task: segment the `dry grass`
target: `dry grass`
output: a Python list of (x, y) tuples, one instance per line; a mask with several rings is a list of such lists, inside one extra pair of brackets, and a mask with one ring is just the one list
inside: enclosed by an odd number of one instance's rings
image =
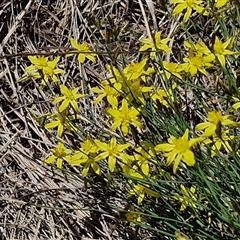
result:
[[(73, 37), (79, 41), (84, 40), (91, 43), (97, 51), (114, 52), (118, 47), (130, 59), (134, 59), (138, 56), (134, 52), (138, 47), (138, 39), (143, 36), (149, 34), (158, 27), (165, 28), (167, 32), (172, 26), (165, 18), (165, 10), (155, 10), (152, 1), (143, 1), (89, 0), (42, 0), (32, 1), (5, 0), (0, 3), (0, 160), (0, 239), (134, 239), (163, 239), (154, 235), (151, 238), (149, 234), (119, 223), (119, 213), (111, 213), (111, 217), (106, 213), (112, 211), (108, 207), (109, 203), (122, 205), (118, 200), (118, 192), (105, 194), (97, 178), (91, 189), (83, 183), (76, 177), (67, 175), (42, 164), (42, 160), (46, 155), (47, 150), (53, 146), (54, 140), (48, 133), (44, 132), (29, 113), (29, 109), (38, 114), (44, 113), (52, 107), (47, 91), (40, 91), (35, 82), (17, 83), (23, 74), (23, 70), (29, 63), (24, 53), (52, 52), (56, 54), (64, 52), (69, 46), (69, 38)], [(114, 57), (110, 54), (101, 58), (96, 66), (87, 66), (87, 84), (93, 85), (104, 77), (104, 65)], [(66, 66), (66, 73), (61, 81), (67, 84), (76, 86), (83, 83), (77, 67), (72, 59), (68, 59), (61, 62)], [(90, 207), (106, 212), (93, 214), (88, 211)], [(82, 108), (86, 117), (89, 107), (86, 103)], [(161, 9), (162, 0), (158, 2), (157, 9)], [(87, 121), (84, 130), (90, 132)], [(98, 110), (93, 108), (96, 119)]]

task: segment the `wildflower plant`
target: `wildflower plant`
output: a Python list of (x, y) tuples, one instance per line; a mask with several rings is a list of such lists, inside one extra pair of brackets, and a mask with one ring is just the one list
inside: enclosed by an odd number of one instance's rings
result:
[(71, 126), (71, 120), (72, 120), (76, 117), (74, 116), (70, 116), (68, 115), (68, 111), (64, 111), (62, 112), (54, 113), (49, 116), (49, 117), (53, 120), (47, 123), (46, 123), (44, 127), (47, 129), (52, 129), (57, 127), (57, 135), (58, 137), (62, 137), (63, 132), (65, 128), (69, 129), (70, 130), (74, 130)]
[(127, 143), (125, 144), (117, 144), (117, 141), (115, 137), (114, 137), (110, 140), (109, 144), (102, 142), (98, 140), (95, 140), (95, 143), (98, 148), (98, 149), (100, 152), (100, 154), (99, 155), (95, 157), (95, 161), (96, 161), (108, 158), (108, 163), (109, 169), (112, 173), (115, 170), (116, 164), (117, 159), (121, 159), (122, 157), (121, 152), (126, 149), (131, 145)]
[(159, 151), (164, 152), (164, 156), (167, 157), (166, 165), (168, 166), (174, 163), (173, 166), (173, 172), (176, 173), (178, 167), (181, 160), (186, 164), (189, 166), (194, 166), (196, 161), (195, 160), (195, 156), (193, 150), (192, 152), (192, 147), (197, 143), (202, 141), (202, 138), (195, 138), (189, 139), (189, 129), (186, 129), (185, 133), (184, 134), (181, 138), (177, 138), (173, 137), (173, 136), (168, 139), (168, 143), (165, 143), (159, 144), (155, 146), (155, 150), (159, 152)]
[[(75, 50), (73, 51), (78, 53), (78, 60), (80, 63), (84, 63), (86, 59), (88, 59), (94, 63), (96, 62), (96, 61), (95, 57), (98, 55), (96, 53), (92, 53), (92, 52), (89, 46), (86, 42), (79, 44), (74, 40), (76, 39), (71, 38), (70, 41), (71, 45), (74, 49)], [(68, 57), (73, 55), (74, 54), (71, 53), (67, 54), (67, 58)]]
[(144, 38), (139, 41), (144, 44), (140, 47), (139, 51), (145, 51), (150, 49), (151, 51), (150, 56), (153, 60), (154, 59), (156, 55), (156, 51), (162, 50), (163, 51), (168, 52), (166, 53), (171, 53), (172, 51), (170, 47), (166, 44), (172, 39), (168, 38), (161, 38), (162, 32), (160, 31), (155, 34), (155, 35), (152, 39)]
[(223, 43), (216, 35), (215, 41), (213, 46), (213, 50), (214, 54), (220, 63), (223, 68), (224, 66), (225, 68), (226, 64), (225, 56), (230, 55), (232, 55), (236, 53), (232, 51), (228, 49), (227, 49), (233, 39), (232, 37), (230, 38), (225, 42)]
[(132, 107), (129, 107), (127, 100), (123, 99), (122, 102), (122, 106), (118, 109), (109, 108), (107, 111), (107, 113), (113, 117), (113, 123), (111, 127), (112, 130), (117, 130), (115, 129), (120, 128), (124, 136), (128, 134), (130, 127), (130, 125), (132, 125), (136, 127), (142, 128), (142, 123), (140, 119), (138, 118), (139, 112), (136, 108)]
[(59, 81), (57, 75), (58, 74), (60, 74), (64, 72), (64, 70), (59, 68), (56, 68), (58, 61), (59, 63), (60, 57), (57, 57), (52, 60), (53, 61), (48, 60), (48, 57), (41, 56), (39, 57), (32, 56), (28, 56), (28, 58), (32, 64), (29, 66), (25, 68), (24, 72), (30, 77), (38, 79), (42, 79), (41, 84), (41, 88), (45, 87), (46, 83), (50, 80), (56, 83)]
[(190, 189), (186, 189), (184, 185), (180, 185), (182, 196), (174, 196), (173, 198), (181, 202), (180, 212), (181, 211), (183, 211), (188, 207), (192, 208), (196, 213), (197, 211), (197, 207), (195, 203), (193, 203), (197, 201), (196, 193), (195, 195), (196, 189), (195, 185), (194, 187), (193, 185)]
[(231, 120), (231, 116), (229, 115), (225, 115), (224, 117), (220, 111), (211, 111), (209, 112), (208, 113), (208, 121), (200, 123), (197, 125), (196, 126), (196, 130), (204, 130), (203, 136), (205, 136), (207, 137), (219, 132), (220, 131), (221, 131), (222, 126), (234, 125), (235, 123), (235, 122)]
[(171, 3), (176, 4), (177, 4), (172, 13), (174, 15), (178, 14), (182, 12), (184, 11), (182, 10), (186, 10), (185, 14), (184, 15), (183, 22), (187, 22), (189, 19), (191, 15), (193, 10), (197, 11), (199, 14), (208, 15), (208, 13), (204, 7), (200, 5), (205, 1), (197, 0), (171, 0)]
[(63, 162), (67, 160), (67, 157), (71, 154), (71, 150), (66, 148), (65, 147), (63, 143), (59, 142), (56, 148), (51, 149), (50, 152), (52, 153), (49, 157), (44, 160), (44, 162), (48, 164), (56, 162), (57, 168), (62, 169), (63, 163)]
[(77, 99), (81, 98), (86, 96), (87, 95), (80, 94), (78, 93), (79, 89), (78, 87), (73, 89), (69, 89), (64, 85), (60, 85), (60, 89), (63, 96), (57, 97), (54, 99), (54, 103), (58, 103), (61, 102), (61, 103), (58, 110), (60, 111), (58, 112), (63, 112), (64, 110), (68, 110), (70, 106), (71, 107), (73, 108), (75, 112), (78, 112), (78, 106)]

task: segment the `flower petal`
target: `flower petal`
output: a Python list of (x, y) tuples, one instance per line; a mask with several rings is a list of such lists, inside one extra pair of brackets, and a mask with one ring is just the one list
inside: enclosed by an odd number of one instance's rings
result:
[(190, 150), (186, 150), (183, 154), (183, 159), (182, 157), (183, 162), (184, 162), (189, 166), (191, 166), (195, 165), (195, 158), (194, 153)]

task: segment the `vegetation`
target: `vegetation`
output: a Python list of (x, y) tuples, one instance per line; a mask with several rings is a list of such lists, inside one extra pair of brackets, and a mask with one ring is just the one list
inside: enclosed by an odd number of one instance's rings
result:
[[(202, 1), (198, 0), (140, 1), (113, 2), (109, 1), (74, 1), (58, 0), (27, 4), (4, 1), (1, 5), (3, 17), (7, 18), (7, 11), (12, 11), (14, 18), (8, 34), (1, 36), (2, 46), (1, 66), (4, 78), (1, 89), (1, 168), (0, 172), (2, 213), (0, 217), (3, 239), (43, 239), (178, 239), (237, 239), (240, 234), (240, 197), (239, 116), (240, 100), (239, 75), (239, 5), (239, 1), (215, 0)], [(30, 18), (34, 25), (23, 26)], [(9, 47), (16, 41), (15, 47)], [(6, 30), (5, 22), (2, 31)], [(121, 12), (125, 11), (126, 17)]]

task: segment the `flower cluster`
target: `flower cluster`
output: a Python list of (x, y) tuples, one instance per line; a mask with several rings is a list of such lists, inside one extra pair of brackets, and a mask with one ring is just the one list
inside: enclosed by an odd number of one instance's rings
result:
[[(227, 37), (226, 33), (220, 31), (206, 39), (198, 38), (194, 36), (178, 42), (179, 52), (174, 45), (176, 32), (159, 31), (148, 38), (139, 38), (138, 60), (110, 61), (103, 66), (105, 75), (93, 84), (83, 84), (75, 85), (65, 78), (60, 77), (65, 71), (58, 67), (60, 57), (31, 56), (27, 57), (31, 63), (24, 71), (28, 78), (42, 79), (40, 85), (51, 90), (51, 98), (54, 110), (39, 116), (32, 115), (50, 136), (55, 135), (56, 147), (50, 149), (49, 154), (44, 163), (51, 165), (55, 164), (59, 170), (74, 168), (86, 182), (92, 176), (103, 177), (109, 187), (113, 178), (126, 180), (121, 189), (126, 195), (126, 201), (131, 201), (132, 206), (126, 209), (125, 217), (131, 224), (138, 224), (147, 221), (141, 212), (136, 210), (145, 204), (149, 206), (155, 205), (150, 201), (173, 203), (179, 205), (170, 208), (186, 212), (186, 217), (189, 209), (197, 215), (203, 207), (198, 203), (202, 200), (198, 185), (191, 179), (196, 176), (200, 176), (202, 169), (211, 161), (203, 159), (203, 155), (221, 162), (221, 157), (234, 156), (240, 152), (233, 144), (238, 138), (236, 129), (239, 125), (237, 112), (240, 107), (239, 84), (234, 78), (239, 71), (232, 70), (229, 79), (222, 80), (219, 71), (225, 77), (225, 72), (230, 72), (229, 67), (238, 51), (233, 50), (236, 36)], [(188, 27), (193, 17), (207, 18), (212, 15), (211, 11), (222, 12), (230, 7), (229, 1), (221, 1), (217, 0), (208, 2), (200, 0), (170, 0), (172, 8), (171, 18), (175, 19), (176, 15), (183, 13), (183, 21), (181, 29), (176, 29), (177, 33)], [(70, 37), (71, 49), (66, 53), (65, 57), (77, 56), (70, 59), (78, 61), (82, 73), (86, 74), (85, 70), (86, 64), (95, 64), (102, 58), (97, 58), (97, 53), (91, 50), (90, 45), (85, 42), (79, 43)], [(206, 87), (206, 83), (217, 90), (213, 95), (228, 101), (222, 105), (216, 99), (212, 100), (212, 104), (205, 100), (201, 101), (202, 95), (210, 93)], [(92, 115), (85, 118), (84, 113), (96, 110), (101, 117), (101, 121)], [(82, 131), (86, 124), (92, 125), (93, 132)], [(229, 112), (223, 110), (232, 103)], [(176, 231), (176, 238), (181, 239), (181, 234)], [(189, 113), (188, 109), (194, 109), (194, 114)], [(189, 104), (188, 93), (192, 94)], [(208, 177), (203, 184), (207, 185)], [(91, 101), (92, 104), (84, 104)], [(162, 192), (162, 184), (165, 188)], [(196, 91), (190, 90), (195, 87)]]
[[(223, 44), (217, 37), (211, 48), (201, 41), (195, 44), (185, 41), (184, 45), (188, 52), (188, 57), (184, 57), (182, 63), (163, 61), (159, 64), (160, 70), (150, 65), (146, 56), (140, 62), (130, 62), (124, 69), (111, 65), (106, 65), (109, 76), (101, 81), (101, 87), (92, 87), (92, 92), (97, 95), (94, 101), (95, 105), (105, 101), (107, 109), (103, 112), (107, 115), (106, 124), (111, 123), (110, 129), (123, 137), (128, 137), (135, 133), (135, 140), (137, 133), (145, 128), (143, 109), (148, 102), (152, 102), (156, 108), (160, 104), (167, 109), (178, 103), (175, 97), (179, 82), (183, 81), (183, 77), (187, 73), (191, 76), (198, 74), (208, 75), (206, 68), (212, 68), (216, 58), (224, 68), (225, 64), (224, 56), (234, 53), (226, 49), (229, 45), (230, 40)], [(118, 138), (112, 136), (108, 141), (88, 138), (80, 144), (80, 148), (76, 150), (65, 149), (63, 143), (59, 143), (56, 149), (51, 149), (52, 155), (44, 161), (51, 164), (56, 160), (58, 168), (62, 168), (64, 160), (73, 166), (82, 166), (82, 176), (86, 177), (89, 171), (101, 175), (101, 162), (107, 161), (110, 172), (120, 171), (136, 179), (152, 178), (152, 174), (157, 167), (157, 163), (162, 156), (161, 163), (166, 158), (165, 166), (173, 165), (173, 173), (177, 174), (178, 168), (184, 164), (188, 166), (193, 166), (197, 163), (195, 152), (205, 146), (211, 146), (211, 155), (215, 156), (223, 146), (228, 153), (232, 151), (230, 141), (235, 137), (228, 134), (230, 130), (224, 127), (237, 125), (228, 114), (224, 116), (220, 111), (212, 111), (208, 113), (208, 121), (198, 124), (195, 128), (197, 132), (203, 131), (202, 135), (194, 138), (190, 138), (190, 129), (185, 129), (183, 136), (170, 136), (167, 143), (162, 142), (154, 145), (145, 141), (139, 142), (139, 146), (133, 152), (128, 149), (134, 146), (128, 142), (121, 144)], [(49, 122), (44, 125), (46, 129), (57, 128), (57, 136), (62, 138), (64, 130), (77, 131), (71, 123), (76, 120), (79, 112), (79, 100), (88, 95), (79, 93), (80, 87), (70, 89), (61, 83), (59, 87), (62, 95), (54, 98), (54, 103), (58, 105), (57, 112), (47, 116)], [(171, 48), (166, 44), (172, 39), (168, 38), (161, 38), (162, 33), (158, 31), (153, 38), (139, 40), (143, 44), (138, 51), (152, 50), (150, 54), (151, 59), (157, 59), (158, 52), (162, 51), (171, 54)], [(129, 189), (129, 195), (138, 195), (137, 203), (141, 205), (145, 196), (159, 197), (158, 193), (150, 188), (149, 184), (137, 182)], [(71, 38), (71, 44), (78, 55), (78, 60), (82, 63), (87, 59), (95, 62), (95, 54), (91, 52), (86, 43), (79, 45)], [(150, 80), (154, 76), (159, 76), (166, 83), (170, 83), (170, 87), (156, 88)], [(203, 1), (195, 1), (192, 5), (188, 5), (185, 20), (189, 19), (189, 11), (195, 10), (202, 13), (203, 9), (197, 5)], [(45, 73), (49, 67), (47, 61), (41, 59), (41, 64), (35, 61), (36, 67), (31, 66), (30, 70), (35, 68)], [(186, 198), (174, 197), (182, 202), (181, 210), (185, 209), (189, 202)], [(190, 189), (190, 195), (185, 188), (181, 186), (184, 196), (194, 196), (195, 188)], [(181, 3), (174, 11), (174, 15), (183, 8), (185, 3)], [(238, 105), (234, 103), (233, 108), (237, 109)], [(196, 208), (192, 203), (191, 207)]]

